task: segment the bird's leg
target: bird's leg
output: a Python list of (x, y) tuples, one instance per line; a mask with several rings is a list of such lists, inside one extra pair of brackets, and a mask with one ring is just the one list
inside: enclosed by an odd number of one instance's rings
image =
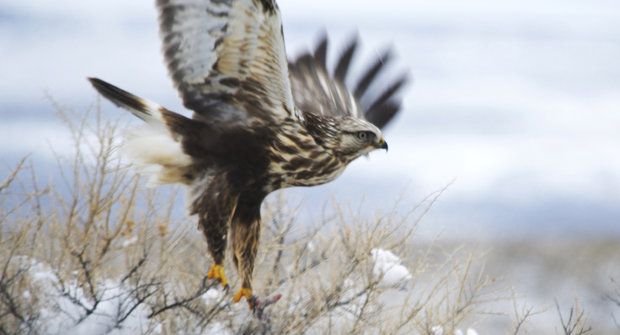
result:
[(235, 303), (239, 302), (242, 298), (246, 298), (247, 301), (251, 308), (253, 305), (255, 297), (253, 296), (252, 289), (247, 287), (243, 287), (233, 295), (233, 302)]
[(236, 221), (232, 226), (232, 235), (234, 255), (234, 262), (237, 268), (238, 273), (242, 280), (242, 287), (233, 297), (233, 302), (239, 302), (242, 298), (246, 298), (246, 300), (253, 310), (256, 304), (256, 299), (253, 293), (251, 284), (255, 258), (257, 251), (260, 232), (260, 221), (256, 219), (249, 222)]
[(218, 280), (222, 286), (227, 291), (229, 287), (227, 278), (226, 278), (223, 265), (215, 263), (214, 263), (209, 270), (207, 274), (207, 278), (210, 279)]
[(228, 281), (225, 275), (223, 263), (224, 259), (227, 242), (227, 230), (228, 228), (226, 224), (217, 224), (218, 221), (213, 220), (217, 218), (215, 215), (209, 216), (200, 217), (199, 225), (207, 240), (208, 248), (209, 252), (213, 259), (214, 263), (209, 270), (207, 274), (207, 278), (217, 280), (225, 290), (229, 290)]

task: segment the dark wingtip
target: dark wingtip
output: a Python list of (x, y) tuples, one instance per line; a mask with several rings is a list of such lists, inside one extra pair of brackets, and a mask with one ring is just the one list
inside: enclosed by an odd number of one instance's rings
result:
[(402, 108), (401, 102), (400, 101), (396, 102), (388, 102), (384, 104), (367, 111), (365, 115), (365, 118), (376, 126), (381, 129), (385, 128), (387, 124), (389, 124), (399, 112)]
[(320, 35), (320, 39), (314, 52), (314, 57), (317, 61), (318, 64), (325, 69), (326, 69), (327, 58), (328, 38), (327, 33), (323, 31)]
[(338, 80), (344, 83), (349, 69), (352, 58), (357, 48), (358, 42), (359, 42), (359, 38), (356, 32), (350, 39), (348, 46), (344, 50), (339, 60), (334, 73), (334, 77)]
[(409, 72), (405, 72), (388, 86), (383, 93), (378, 96), (367, 110), (365, 114), (366, 119), (381, 129), (387, 125), (398, 113), (401, 108), (401, 100), (394, 101), (393, 97), (397, 95), (410, 80), (410, 76)]
[(377, 76), (385, 67), (390, 61), (393, 55), (392, 48), (388, 48), (383, 50), (376, 59), (374, 63), (367, 69), (365, 73), (362, 77), (358, 82), (354, 91), (354, 95), (358, 100), (364, 95), (369, 87), (375, 80)]

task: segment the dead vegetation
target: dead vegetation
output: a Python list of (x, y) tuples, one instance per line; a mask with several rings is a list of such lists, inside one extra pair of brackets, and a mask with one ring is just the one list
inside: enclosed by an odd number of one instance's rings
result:
[[(95, 111), (94, 116), (64, 118), (74, 138), (75, 155), (69, 159), (59, 158), (60, 179), (47, 184), (39, 181), (28, 159), (21, 160), (0, 184), (0, 334), (134, 333), (155, 334), (204, 333), (247, 334), (323, 334), (327, 333), (370, 334), (452, 334), (460, 328), (476, 325), (475, 320), (485, 313), (485, 307), (504, 296), (492, 278), (487, 277), (476, 254), (463, 257), (458, 251), (448, 253), (431, 253), (428, 246), (417, 245), (415, 238), (415, 228), (443, 190), (431, 195), (408, 213), (363, 217), (344, 207), (327, 212), (318, 224), (297, 226), (295, 210), (280, 197), (263, 207), (264, 229), (256, 270), (257, 293), (265, 298), (280, 293), (283, 299), (267, 308), (264, 315), (254, 317), (245, 304), (231, 305), (231, 297), (206, 279), (206, 272), (210, 262), (203, 237), (192, 220), (175, 209), (179, 195), (177, 189), (151, 190), (118, 158), (117, 124), (106, 122)], [(566, 319), (558, 308), (566, 334), (586, 334), (582, 310), (572, 310)], [(521, 333), (533, 310), (526, 308), (520, 310), (515, 306), (514, 334)], [(232, 264), (227, 264), (228, 272), (236, 283)]]

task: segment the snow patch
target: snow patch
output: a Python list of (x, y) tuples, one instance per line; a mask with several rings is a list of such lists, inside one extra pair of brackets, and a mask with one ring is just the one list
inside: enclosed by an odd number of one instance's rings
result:
[[(466, 332), (465, 333), (460, 329), (458, 329), (454, 330), (453, 334), (456, 335), (478, 335), (478, 332), (471, 328), (467, 328)], [(433, 326), (431, 329), (432, 335), (444, 335), (444, 330), (442, 326)]]
[(224, 292), (219, 289), (213, 288), (209, 288), (202, 296), (203, 301), (208, 305), (212, 305), (222, 301), (224, 296)]
[[(42, 296), (37, 300), (47, 302), (47, 304), (40, 306), (39, 314), (40, 318), (37, 322), (37, 328), (44, 334), (59, 334), (74, 335), (83, 334), (112, 334), (117, 335), (143, 333), (149, 331), (156, 334), (161, 332), (161, 327), (157, 324), (148, 319), (149, 311), (139, 304), (134, 311), (129, 311), (136, 303), (130, 293), (132, 289), (119, 281), (111, 280), (106, 280), (97, 283), (97, 293), (99, 302), (95, 309), (93, 299), (78, 285), (77, 281), (72, 280), (61, 283), (55, 273), (48, 265), (28, 257), (19, 256), (14, 258), (14, 262), (29, 275), (30, 279), (37, 289), (37, 293)], [(23, 295), (32, 295), (31, 291), (25, 291)], [(86, 311), (93, 308), (92, 312)]]
[(380, 284), (385, 287), (390, 287), (405, 288), (412, 278), (410, 271), (404, 266), (403, 266), (400, 258), (390, 251), (382, 249), (376, 248), (371, 250), (371, 255), (374, 263), (373, 274), (376, 278), (380, 278)]
[(138, 237), (137, 236), (133, 236), (133, 237), (126, 239), (123, 241), (122, 246), (124, 248), (133, 245), (138, 241)]

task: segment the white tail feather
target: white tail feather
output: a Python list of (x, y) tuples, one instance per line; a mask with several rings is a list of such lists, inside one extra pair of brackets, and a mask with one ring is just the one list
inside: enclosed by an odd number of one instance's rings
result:
[(126, 134), (123, 149), (124, 154), (138, 167), (140, 173), (149, 176), (148, 186), (152, 187), (163, 184), (180, 182), (184, 182), (183, 174), (186, 168), (191, 165), (191, 157), (183, 152), (181, 144), (172, 137), (170, 133), (163, 124), (158, 125), (152, 124), (132, 130)]
[(113, 103), (129, 111), (136, 116), (146, 122), (146, 126), (133, 130), (127, 134), (123, 150), (130, 160), (136, 164), (144, 174), (150, 175), (149, 186), (178, 182), (188, 183), (187, 169), (192, 163), (191, 157), (184, 153), (178, 136), (173, 136), (167, 127), (165, 114), (171, 117), (181, 117), (155, 103), (132, 94), (102, 80), (97, 78), (89, 78), (94, 88)]

